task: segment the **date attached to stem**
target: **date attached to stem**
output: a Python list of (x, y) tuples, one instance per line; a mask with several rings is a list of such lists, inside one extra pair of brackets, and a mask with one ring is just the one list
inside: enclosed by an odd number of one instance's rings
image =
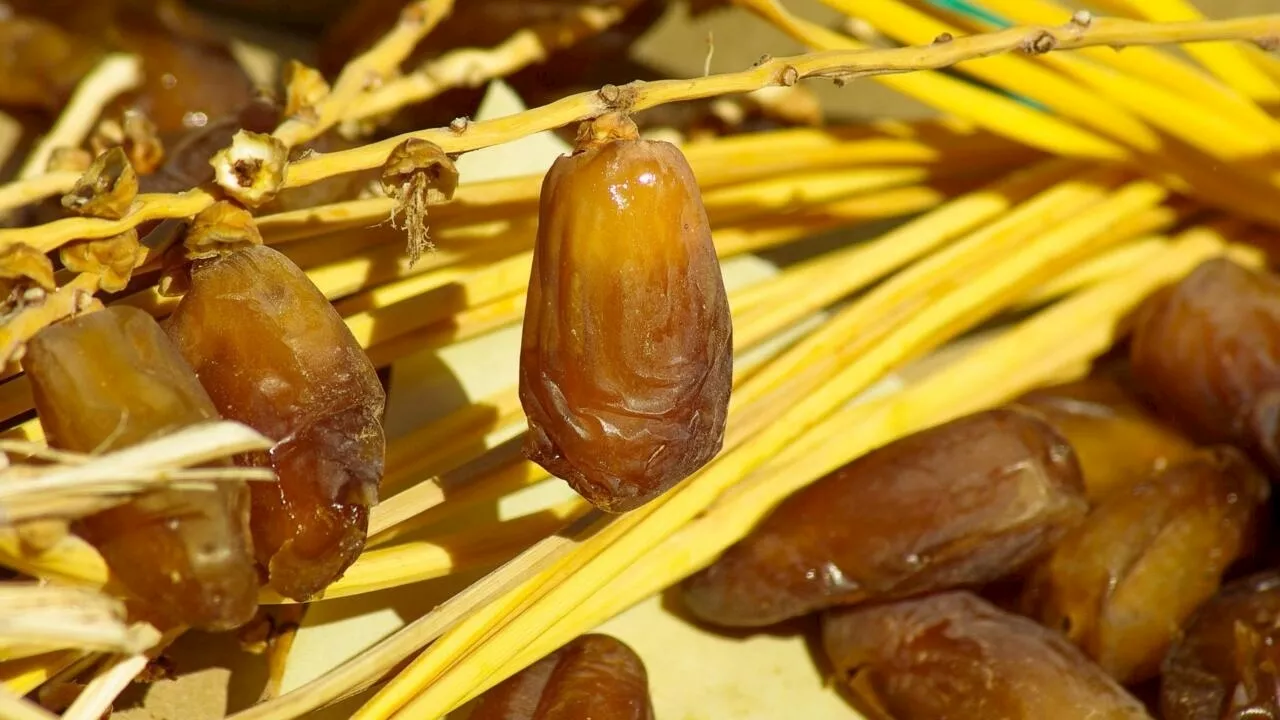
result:
[(272, 589), (296, 601), (313, 597), (341, 575), (364, 547), (369, 509), (375, 502), (384, 467), (385, 440), (381, 422), (386, 396), (373, 366), (330, 303), (303, 272), (282, 254), (268, 246), (253, 246), (194, 264), (190, 289), (167, 322), (167, 329), (224, 416), (251, 426), (277, 443), (270, 451), (243, 460), (249, 464), (273, 467), (280, 483), (252, 487), (252, 528), (258, 561), (267, 572)]
[(602, 120), (585, 126), (577, 153), (557, 159), (544, 180), (520, 357), (520, 397), (530, 425), (525, 455), (569, 484), (595, 506), (609, 512), (623, 512), (643, 505), (702, 467), (721, 450), (732, 382), (732, 326), (727, 297), (698, 186), (688, 162), (677, 148), (669, 143), (636, 139), (630, 120)]

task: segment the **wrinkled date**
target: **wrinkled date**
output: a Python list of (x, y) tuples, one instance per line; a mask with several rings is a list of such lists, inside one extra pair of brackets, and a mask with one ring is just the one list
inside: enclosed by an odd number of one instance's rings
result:
[(1049, 627), (1060, 629), (1113, 676), (1127, 684), (1150, 678), (1158, 672), (1160, 660), (1192, 611), (1216, 591), (1225, 570), (1251, 548), (1264, 516), (1269, 487), (1265, 478), (1237, 450), (1216, 447), (1213, 451), (1175, 466), (1143, 483), (1109, 496), (1083, 524), (1068, 534), (1033, 576), (1027, 588), (1026, 609)]
[(726, 626), (764, 626), (832, 606), (991, 582), (1011, 573), (1043, 554), (1087, 513), (1079, 470), (1070, 447), (1043, 420), (1004, 408), (976, 414), (909, 436), (872, 452), (790, 496), (750, 534), (708, 568), (688, 578), (683, 587), (684, 602), (700, 619)]
[(1205, 262), (1182, 281), (1157, 293), (1144, 305), (1137, 318), (1131, 350), (1134, 375), (1155, 403), (1197, 434), (1201, 441), (1231, 443), (1258, 453), (1274, 469), (1280, 469), (1280, 289), (1280, 280), (1268, 273), (1250, 270), (1223, 258)]
[(1129, 487), (1195, 452), (1195, 446), (1174, 429), (1147, 412), (1114, 378), (1096, 375), (1080, 381), (1034, 390), (1018, 399), (1014, 405), (1039, 414), (1065, 437), (1077, 454), (1088, 498), (1094, 503), (1115, 490)]
[(895, 720), (1149, 720), (1145, 708), (1062, 636), (1020, 616), (1006, 613), (967, 592), (953, 592), (921, 598), (865, 607), (829, 611), (823, 617), (823, 647), (857, 700)]
[(732, 381), (731, 319), (725, 290), (698, 187), (688, 163), (676, 147), (666, 142), (610, 138), (558, 159), (544, 178), (520, 359), (520, 397), (530, 425), (525, 454), (602, 510), (622, 513), (645, 503), (705, 465), (721, 449)]
[(1216, 596), (1200, 608), (1186, 627), (1184, 636), (1171, 650), (1163, 662), (1161, 682), (1161, 711), (1166, 720), (1213, 720), (1280, 717), (1280, 571), (1273, 570), (1242, 579), (1228, 585)]
[[(111, 451), (155, 439), (186, 426), (217, 419), (216, 408), (190, 368), (156, 321), (144, 311), (128, 307), (113, 307), (45, 328), (29, 342), (23, 366), (31, 383), (39, 418), (52, 447), (81, 452)], [(231, 629), (249, 620), (257, 608), (258, 583), (249, 531), (249, 492), (244, 482), (218, 482), (213, 489), (167, 489), (147, 493), (129, 503), (95, 514), (78, 523), (77, 531), (97, 549), (128, 590), (143, 600), (149, 613), (168, 621), (213, 630)]]
[(289, 599), (308, 599), (339, 577), (364, 548), (370, 507), (375, 503), (384, 465), (385, 442), (381, 422), (385, 396), (376, 371), (330, 303), (297, 266), (271, 247), (256, 246), (195, 264), (190, 288), (166, 324), (168, 330), (225, 417), (245, 423), (277, 442), (271, 451), (245, 461), (275, 468), (278, 484), (253, 484), (251, 522), (258, 561), (268, 572), (271, 587)]
[(612, 637), (600, 634), (588, 634), (580, 637), (495, 687), (484, 695), (469, 718), (477, 720), (653, 720), (653, 710), (649, 695), (647, 674), (642, 661), (629, 646)]

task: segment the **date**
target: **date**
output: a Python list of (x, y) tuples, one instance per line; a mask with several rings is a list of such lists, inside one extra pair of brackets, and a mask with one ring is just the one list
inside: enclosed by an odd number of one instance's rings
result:
[(1113, 377), (1098, 375), (1078, 381), (1035, 390), (1018, 399), (1014, 405), (1039, 414), (1065, 437), (1077, 454), (1088, 498), (1095, 503), (1118, 489), (1126, 488), (1147, 479), (1154, 473), (1191, 456), (1196, 450), (1195, 445), (1178, 431), (1149, 412)]
[(1155, 404), (1190, 430), (1200, 442), (1232, 444), (1250, 450), (1273, 470), (1280, 470), (1280, 291), (1280, 280), (1270, 273), (1248, 269), (1225, 259), (1206, 261), (1178, 283), (1155, 293), (1137, 314), (1130, 355), (1136, 378)]
[(669, 143), (634, 139), (634, 126), (624, 126), (617, 137), (584, 140), (577, 153), (557, 159), (544, 180), (520, 357), (519, 393), (529, 424), (525, 456), (567, 482), (594, 506), (615, 514), (639, 507), (702, 467), (721, 450), (732, 380), (732, 329), (727, 297), (699, 190), (688, 163), (678, 149)]
[(765, 626), (828, 607), (987, 583), (1009, 575), (1048, 552), (1067, 530), (1081, 522), (1087, 511), (1078, 464), (1070, 447), (1049, 425), (1030, 415), (1008, 408), (978, 413), (911, 435), (867, 454), (787, 498), (753, 532), (706, 569), (690, 577), (683, 585), (684, 602), (697, 617), (721, 626)]
[(824, 650), (858, 702), (874, 713), (897, 720), (1148, 720), (1150, 716), (1142, 705), (1062, 636), (1025, 618), (1002, 611), (967, 592), (959, 591), (884, 604), (834, 610), (823, 615), (822, 636)]
[(282, 254), (266, 246), (255, 246), (194, 264), (189, 289), (167, 322), (167, 329), (224, 416), (247, 424), (277, 443), (269, 452), (244, 459), (247, 464), (273, 467), (280, 482), (253, 485), (251, 522), (258, 561), (268, 574), (271, 587), (284, 596), (300, 601), (312, 597), (338, 578), (364, 548), (370, 507), (375, 503), (384, 465), (385, 441), (381, 420), (386, 398), (374, 368), (333, 307), (303, 272)]
[(1027, 588), (1024, 609), (1050, 627), (1059, 629), (1112, 675), (1127, 685), (1156, 676), (1162, 657), (1193, 610), (1216, 592), (1222, 577), (1231, 564), (1251, 550), (1265, 516), (1270, 484), (1240, 452), (1224, 447), (1205, 452), (1131, 488), (1113, 494), (1093, 511), (1085, 523), (1068, 534), (1045, 562), (1036, 570)]
[(487, 692), (480, 700), (469, 720), (653, 720), (654, 714), (649, 694), (647, 672), (640, 657), (626, 644), (608, 635), (590, 634), (581, 636)]
[[(45, 328), (30, 341), (22, 364), (31, 384), (39, 419), (52, 447), (84, 453), (119, 449), (157, 438), (178, 429), (218, 418), (217, 410), (200, 382), (156, 321), (144, 311), (129, 307), (113, 307)], [(258, 581), (249, 529), (249, 492), (244, 482), (219, 482), (211, 489), (167, 489), (150, 492), (124, 505), (101, 512), (77, 522), (76, 532), (97, 548), (115, 576), (143, 602), (148, 613), (166, 623), (191, 625), (206, 630), (226, 630), (247, 622), (257, 609)]]
[(1241, 579), (1228, 585), (1198, 610), (1187, 625), (1183, 636), (1163, 660), (1161, 683), (1161, 711), (1166, 720), (1214, 720), (1280, 717), (1280, 571), (1273, 570)]

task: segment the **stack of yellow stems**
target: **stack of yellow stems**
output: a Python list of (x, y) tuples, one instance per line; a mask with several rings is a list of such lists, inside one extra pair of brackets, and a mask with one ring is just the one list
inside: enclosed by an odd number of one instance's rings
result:
[[(942, 121), (751, 135), (688, 145), (722, 258), (756, 252), (874, 219), (922, 214), (873, 239), (823, 253), (731, 294), (737, 354), (791, 331), (791, 341), (737, 368), (725, 452), (664, 497), (630, 514), (607, 519), (576, 498), (492, 526), (437, 532), (433, 525), (549, 477), (496, 439), (523, 427), (514, 387), (506, 388), (389, 444), (386, 498), (372, 515), (370, 546), (325, 599), (370, 592), (506, 562), (490, 575), (365, 653), (302, 687), (235, 715), (242, 720), (295, 717), (367, 686), (425, 647), (358, 711), (360, 719), (441, 717), (572, 638), (713, 561), (786, 495), (880, 444), (956, 416), (1001, 402), (1037, 385), (1078, 375), (1123, 332), (1121, 319), (1151, 291), (1215, 255), (1261, 266), (1262, 254), (1235, 243), (1254, 234), (1251, 222), (1280, 227), (1280, 123), (1262, 106), (1280, 103), (1280, 61), (1254, 47), (1210, 42), (1188, 48), (1194, 64), (1155, 48), (985, 57), (957, 65), (959, 72), (1035, 103), (1024, 102), (931, 70), (874, 78), (947, 114)], [(394, 206), (388, 199), (364, 200), (261, 217), (262, 234), (305, 268), (379, 365), (518, 323), (529, 271), (539, 177), (462, 185), (453, 202), (432, 209), (433, 237), (440, 248), (413, 268), (400, 263), (402, 237), (378, 224)], [(992, 28), (970, 17), (900, 0), (822, 0), (899, 41), (918, 44)], [(44, 553), (31, 553), (13, 531), (0, 531), (0, 562), (35, 577), (109, 588), (110, 575), (92, 547), (69, 536)], [(856, 49), (862, 43), (792, 15), (776, 0), (737, 0), (814, 50)], [(71, 650), (0, 663), (0, 683), (23, 694), (83, 661), (87, 653)], [(987, 0), (986, 8), (1016, 23), (1063, 23), (1073, 11), (1050, 0)], [(1201, 19), (1185, 0), (1107, 0), (1108, 12), (1159, 21)], [(916, 364), (1000, 313), (1040, 308), (1030, 318), (983, 335), (943, 362)], [(28, 387), (15, 367), (0, 386), (0, 418), (16, 418), (32, 408)], [(878, 380), (905, 367), (906, 387), (887, 397), (853, 402)], [(163, 316), (172, 303), (149, 289), (120, 299)], [(494, 461), (487, 470), (455, 480), (450, 473), (483, 455)], [(39, 441), (39, 424), (27, 420), (6, 435)], [(49, 178), (22, 190), (54, 194), (67, 178)], [(1166, 233), (1189, 219), (1195, 223), (1172, 237)]]

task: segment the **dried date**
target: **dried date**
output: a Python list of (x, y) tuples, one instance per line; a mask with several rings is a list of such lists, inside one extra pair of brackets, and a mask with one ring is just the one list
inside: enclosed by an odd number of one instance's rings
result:
[(1118, 680), (1128, 684), (1151, 678), (1158, 673), (1160, 661), (1191, 612), (1215, 592), (1228, 566), (1250, 551), (1265, 515), (1270, 485), (1244, 456), (1231, 448), (1218, 448), (1172, 467), (1147, 481), (1110, 495), (1083, 524), (1068, 534), (1042, 566), (1038, 567), (1027, 587), (1025, 609), (1050, 627), (1059, 629)]
[(1228, 585), (1198, 610), (1186, 627), (1184, 635), (1163, 660), (1161, 681), (1161, 712), (1166, 720), (1219, 720), (1280, 717), (1280, 571), (1274, 570), (1241, 579)]
[(251, 523), (258, 561), (268, 572), (271, 587), (286, 597), (302, 600), (313, 596), (340, 576), (364, 547), (370, 507), (375, 503), (384, 465), (385, 442), (381, 421), (386, 396), (373, 366), (330, 303), (299, 268), (273, 248), (257, 245), (193, 265), (190, 289), (167, 322), (167, 329), (224, 416), (251, 426), (278, 443), (268, 452), (244, 461), (274, 467), (280, 483), (253, 486)]
[(1015, 405), (1039, 414), (1066, 438), (1077, 454), (1088, 498), (1095, 503), (1115, 490), (1125, 488), (1147, 479), (1150, 475), (1192, 455), (1196, 447), (1175, 429), (1150, 413), (1112, 377), (1096, 376), (1079, 381), (1036, 390), (1019, 398)]
[(683, 586), (684, 603), (701, 619), (726, 626), (764, 626), (835, 605), (897, 597), (993, 581), (1010, 574), (1047, 552), (1067, 530), (1081, 521), (1087, 512), (1078, 465), (1070, 448), (1044, 421), (1014, 410), (1002, 409), (975, 414), (911, 435), (865, 455), (787, 498), (755, 529), (708, 568), (690, 577)]
[(588, 634), (580, 637), (495, 687), (483, 696), (469, 718), (477, 720), (653, 720), (653, 710), (649, 695), (647, 674), (642, 661), (629, 646), (612, 637), (600, 634)]
[[(31, 384), (42, 426), (52, 447), (81, 452), (109, 451), (154, 439), (180, 428), (218, 418), (216, 408), (185, 361), (152, 316), (132, 307), (113, 307), (45, 328), (29, 342), (23, 365)], [(213, 489), (168, 489), (148, 493), (129, 503), (88, 517), (75, 530), (96, 547), (127, 589), (143, 601), (149, 613), (164, 621), (213, 630), (229, 629), (250, 620), (257, 607), (258, 582), (249, 530), (249, 495), (244, 482), (219, 482)]]
[(1150, 717), (1143, 706), (1063, 637), (1025, 618), (1002, 611), (966, 591), (949, 593), (879, 605), (830, 611), (823, 616), (822, 639), (826, 653), (857, 701), (871, 711), (896, 720), (1145, 720)]
[(646, 503), (703, 466), (721, 449), (732, 381), (732, 329), (727, 297), (699, 190), (688, 163), (678, 149), (670, 143), (633, 139), (634, 127), (626, 120), (617, 137), (588, 138), (575, 154), (558, 158), (544, 179), (520, 359), (520, 397), (530, 425), (524, 452), (529, 458), (568, 483), (595, 506), (610, 512), (624, 512)]
[(1159, 291), (1144, 304), (1136, 319), (1131, 355), (1135, 377), (1154, 403), (1189, 429), (1203, 442), (1221, 442), (1240, 446), (1258, 454), (1274, 471), (1280, 468), (1280, 280), (1270, 273), (1248, 269), (1223, 258), (1204, 262), (1179, 283)]

